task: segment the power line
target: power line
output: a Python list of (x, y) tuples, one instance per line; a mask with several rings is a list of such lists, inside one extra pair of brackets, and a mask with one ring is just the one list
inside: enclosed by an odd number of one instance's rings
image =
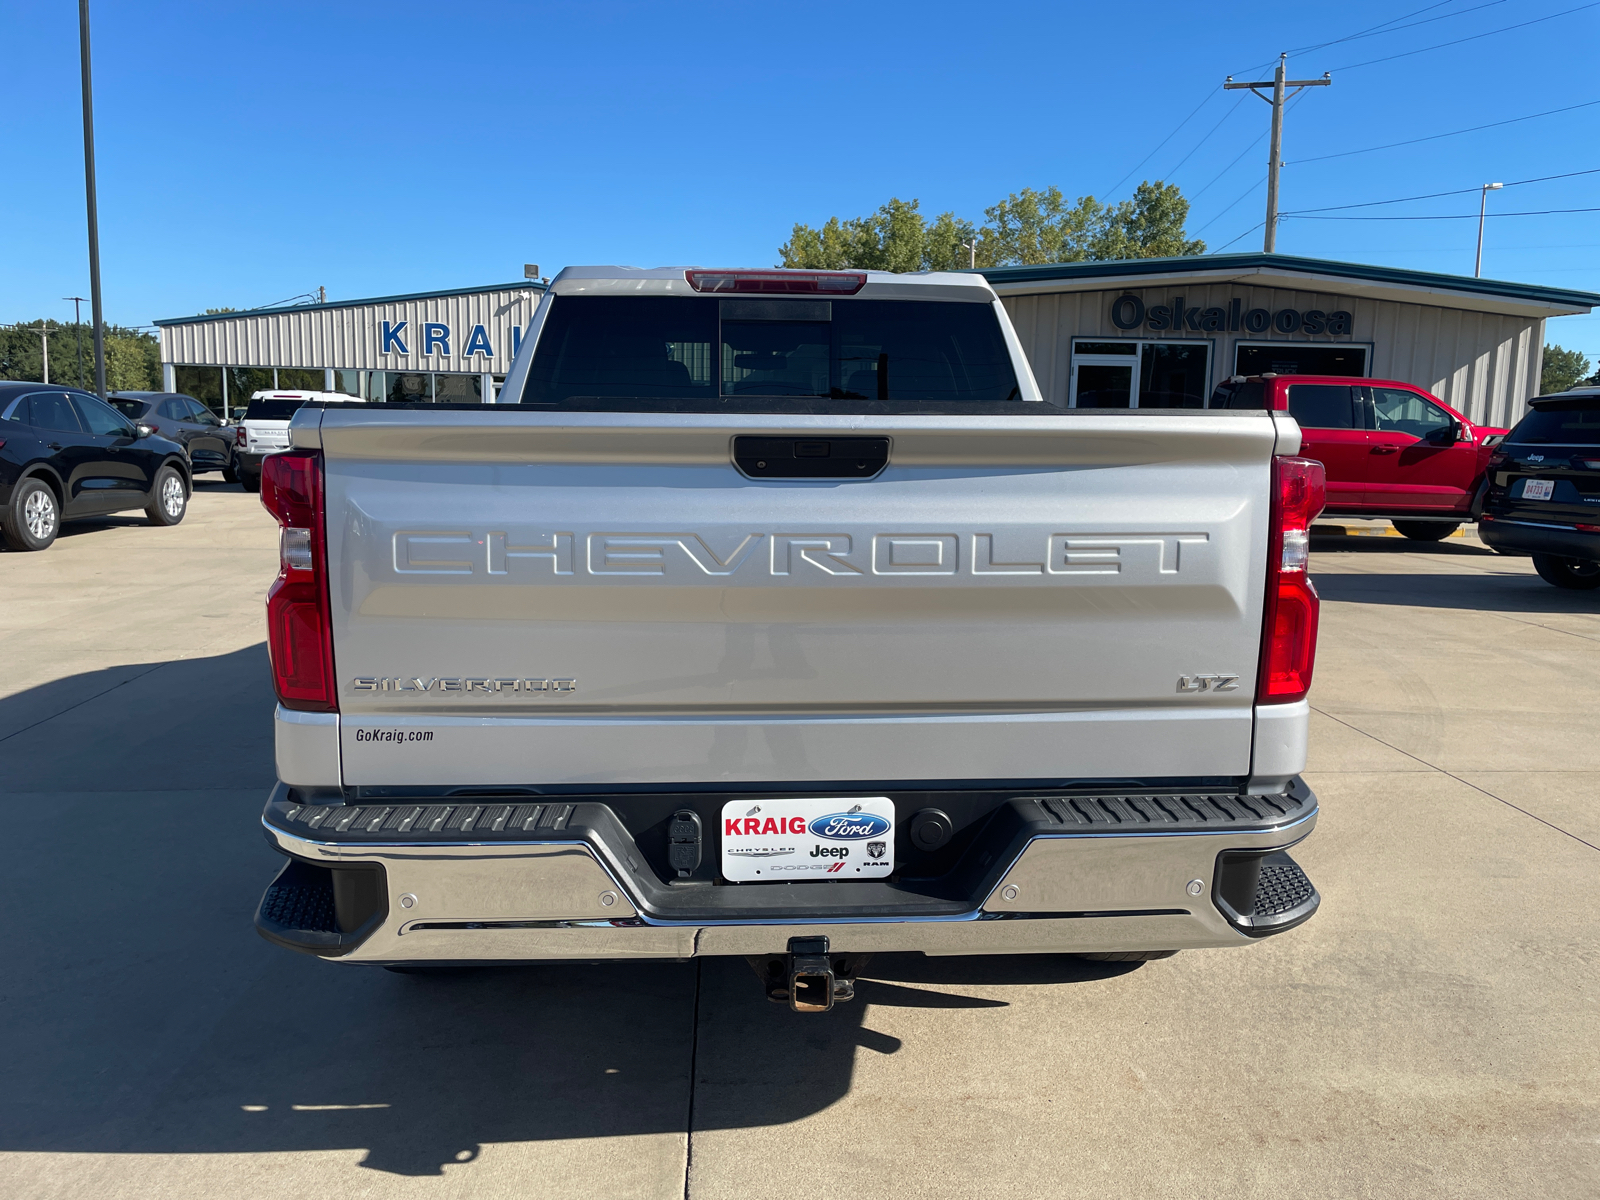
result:
[[(1197, 237), (1234, 207), (1254, 192), (1256, 188), (1267, 182), (1264, 174), (1260, 179), (1252, 183), (1248, 189), (1227, 206), (1217, 213), (1204, 225), (1194, 232)], [(1264, 220), (1261, 224), (1265, 224)]]
[(1268, 132), (1264, 132), (1246, 146), (1229, 164), (1191, 198), (1191, 203), (1195, 201), (1227, 174), (1252, 150), (1256, 149), (1263, 140), (1268, 136)]
[(1233, 116), (1245, 98), (1241, 95), (1236, 101), (1235, 105), (1227, 111), (1224, 115), (1176, 165), (1167, 173), (1167, 178), (1171, 179), (1178, 171), (1205, 143), (1228, 120)]
[[(1354, 216), (1320, 215), (1308, 213), (1282, 213), (1283, 217), (1295, 217), (1299, 219), (1381, 221), (1479, 220), (1479, 216), (1472, 214), (1380, 216)], [(1545, 210), (1533, 210), (1517, 212), (1492, 212), (1487, 214), (1488, 219), (1542, 215), (1600, 212), (1600, 207), (1586, 207)]]
[(1151, 151), (1110, 188), (1104, 194), (1108, 199), (1130, 178), (1142, 167), (1188, 124), (1212, 98), (1216, 93), (1209, 89), (1200, 104)]
[(1348, 64), (1334, 69), (1339, 71), (1351, 70), (1390, 61), (1456, 45), (1541, 23), (1567, 15), (1600, 6), (1600, 0), (1591, 0), (1591, 2), (1557, 13), (1497, 29), (1434, 45), (1353, 64)]
[[(1345, 210), (1409, 202), (1424, 199), (1479, 192), (1481, 187), (1471, 187), (1443, 192), (1393, 199), (1334, 206), (1330, 206), (1287, 212), (1283, 215), (1298, 215)], [(1500, 186), (1511, 187), (1592, 174), (1600, 174), (1600, 168), (1594, 168), (1525, 180), (1508, 182)]]
[(1600, 105), (1600, 99), (1519, 117), (1454, 131), (1361, 149), (1299, 159), (1285, 165), (1295, 165), (1357, 155), (1421, 143), (1526, 121), (1593, 106)]
[(1454, 2), (1452, 0), (1443, 1), (1391, 20), (1366, 30), (1327, 42), (1290, 51), (1291, 54), (1299, 54), (1346, 42), (1407, 29), (1466, 14), (1484, 8), (1496, 6), (1507, 0), (1488, 0), (1471, 8), (1463, 9), (1403, 25), (1396, 23)]
[(1220, 253), (1236, 242), (1251, 234), (1265, 225), (1265, 221), (1262, 221), (1248, 229), (1216, 250), (1208, 253)]

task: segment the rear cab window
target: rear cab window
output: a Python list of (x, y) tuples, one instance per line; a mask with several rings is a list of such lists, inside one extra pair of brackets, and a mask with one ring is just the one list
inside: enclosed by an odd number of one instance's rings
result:
[(937, 407), (948, 404), (992, 404), (1020, 400), (1018, 382), (997, 317), (988, 304), (950, 301), (741, 297), (611, 296), (558, 296), (553, 298), (520, 399), (521, 404), (548, 409), (627, 408), (639, 411), (717, 409), (733, 402), (769, 402), (776, 408), (799, 400), (818, 411), (850, 412), (879, 404)]
[(245, 420), (290, 421), (294, 413), (307, 402), (301, 398), (285, 399), (263, 398), (250, 400), (245, 416)]
[(1356, 408), (1356, 390), (1353, 386), (1320, 384), (1291, 384), (1288, 388), (1288, 408), (1291, 415), (1302, 428), (1334, 429), (1360, 429), (1363, 423), (1358, 416)]

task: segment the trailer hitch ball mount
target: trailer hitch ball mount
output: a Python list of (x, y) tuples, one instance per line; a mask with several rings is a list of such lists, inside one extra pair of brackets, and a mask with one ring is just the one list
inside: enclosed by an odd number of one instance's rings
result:
[(751, 956), (748, 960), (763, 984), (770, 1001), (786, 1004), (797, 1013), (826, 1013), (837, 1003), (854, 999), (855, 977), (868, 961), (868, 954), (830, 953), (829, 937), (824, 936), (790, 937), (787, 954)]

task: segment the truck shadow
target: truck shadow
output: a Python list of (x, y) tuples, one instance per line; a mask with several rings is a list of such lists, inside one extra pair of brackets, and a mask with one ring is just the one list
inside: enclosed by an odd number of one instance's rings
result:
[(1545, 614), (1600, 612), (1600, 592), (1561, 589), (1548, 584), (1532, 572), (1396, 573), (1340, 573), (1318, 572), (1313, 559), (1313, 581), (1322, 600), (1508, 613)]
[(281, 861), (259, 835), (260, 807), (272, 779), (271, 690), (262, 646), (219, 656), (123, 666), (64, 679), (0, 700), (0, 810), (7, 817), (7, 868), (0, 876), (3, 1025), (0, 1029), (0, 1151), (160, 1154), (361, 1151), (366, 1169), (422, 1177), (477, 1159), (484, 1145), (669, 1133), (788, 1124), (846, 1097), (858, 1055), (902, 1053), (899, 1039), (874, 1029), (874, 1013), (896, 1008), (1004, 1010), (993, 989), (1102, 980), (1132, 968), (1055, 956), (956, 958), (886, 955), (873, 960), (856, 1001), (806, 1018), (770, 1003), (743, 960), (518, 966), (419, 976), (306, 958), (264, 943), (250, 925), (261, 891)]

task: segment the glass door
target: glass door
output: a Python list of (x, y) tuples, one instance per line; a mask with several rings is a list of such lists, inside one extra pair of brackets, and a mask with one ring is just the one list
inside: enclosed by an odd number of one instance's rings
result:
[(1068, 407), (1090, 408), (1204, 408), (1208, 392), (1210, 342), (1182, 342), (1095, 341), (1074, 340)]
[(1081, 408), (1131, 408), (1137, 406), (1137, 375), (1139, 342), (1100, 342), (1074, 341), (1073, 348), (1069, 406)]

